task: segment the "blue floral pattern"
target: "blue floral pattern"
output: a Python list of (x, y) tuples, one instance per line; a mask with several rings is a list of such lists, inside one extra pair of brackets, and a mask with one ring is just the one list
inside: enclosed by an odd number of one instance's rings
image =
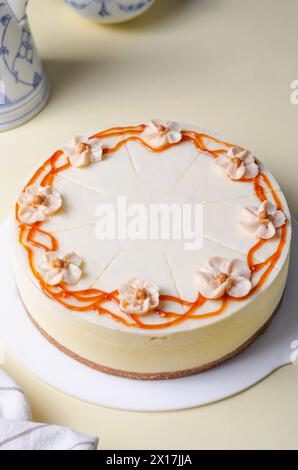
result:
[(0, 1), (0, 107), (14, 105), (30, 96), (41, 83), (43, 79), (43, 75), (41, 66), (28, 25), (26, 23), (21, 25), (17, 21), (8, 10), (6, 3)]
[[(9, 21), (10, 21), (11, 17), (10, 15), (3, 15), (0, 19), (1, 24), (4, 26), (6, 26)], [(0, 6), (1, 8), (1, 4)]]
[(1, 56), (7, 55), (9, 54), (9, 50), (4, 46), (1, 46), (0, 49), (0, 56), (3, 55)]
[(31, 35), (30, 31), (26, 28), (24, 27), (22, 30), (21, 42), (19, 48), (16, 58), (20, 58), (25, 60), (29, 63), (32, 64), (33, 60), (33, 47), (32, 42)]
[(7, 1), (0, 0), (0, 132), (4, 130), (10, 129), (25, 122), (39, 112), (45, 104), (49, 96), (47, 81), (43, 73), (41, 64), (27, 20), (26, 11), (28, 0), (19, 0), (14, 4)]
[(139, 0), (135, 1), (131, 0), (131, 3), (125, 4), (119, 0), (87, 0), (83, 2), (76, 0), (65, 0), (65, 2), (75, 9), (80, 10), (84, 10), (93, 5), (98, 4), (99, 9), (97, 14), (102, 17), (110, 16), (111, 14), (109, 7), (113, 5), (118, 7), (119, 10), (125, 13), (137, 12), (145, 7), (150, 4), (153, 0)]

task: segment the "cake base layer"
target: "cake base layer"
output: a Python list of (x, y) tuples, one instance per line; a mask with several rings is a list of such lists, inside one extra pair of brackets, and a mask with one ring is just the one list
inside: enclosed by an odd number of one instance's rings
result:
[(43, 337), (59, 350), (73, 359), (90, 368), (107, 374), (135, 380), (165, 380), (181, 378), (201, 373), (218, 366), (240, 354), (242, 352), (256, 340), (259, 336), (263, 334), (270, 324), (276, 314), (277, 314), (281, 301), (267, 322), (249, 339), (235, 350), (220, 359), (204, 365), (188, 369), (171, 372), (153, 373), (142, 373), (119, 370), (95, 363), (79, 355), (62, 345), (53, 338), (45, 331), (41, 327), (33, 317), (32, 317), (23, 303), (27, 316)]

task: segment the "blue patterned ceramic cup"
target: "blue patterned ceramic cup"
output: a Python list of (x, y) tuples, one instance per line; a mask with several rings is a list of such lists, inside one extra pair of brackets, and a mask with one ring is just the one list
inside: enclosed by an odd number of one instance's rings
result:
[(152, 6), (155, 0), (65, 0), (65, 3), (82, 16), (95, 21), (103, 23), (118, 23), (130, 20), (140, 15)]
[(43, 73), (41, 64), (31, 33), (27, 20), (26, 11), (28, 0), (0, 0), (0, 131), (6, 130), (17, 126), (32, 118), (35, 114), (39, 112), (46, 102), (48, 97), (48, 89), (47, 82)]

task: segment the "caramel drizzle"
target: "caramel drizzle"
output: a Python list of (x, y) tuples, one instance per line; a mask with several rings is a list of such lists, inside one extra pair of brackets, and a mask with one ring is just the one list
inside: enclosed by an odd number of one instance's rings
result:
[[(109, 293), (93, 288), (82, 290), (72, 291), (63, 283), (53, 286), (48, 286), (35, 267), (33, 246), (44, 251), (58, 251), (59, 244), (57, 239), (50, 233), (41, 229), (42, 222), (38, 222), (32, 225), (22, 223), (18, 216), (19, 207), (17, 203), (15, 213), (19, 226), (19, 241), (27, 253), (30, 268), (44, 293), (50, 298), (70, 310), (81, 312), (95, 311), (100, 315), (109, 315), (116, 321), (122, 323), (127, 327), (151, 330), (164, 329), (181, 323), (190, 318), (200, 320), (221, 315), (230, 301), (242, 301), (249, 297), (261, 287), (269, 276), (281, 254), (283, 248), (286, 242), (287, 229), (286, 225), (279, 229), (281, 233), (279, 244), (277, 250), (263, 262), (259, 263), (254, 262), (255, 253), (269, 240), (260, 240), (248, 251), (247, 262), (254, 278), (254, 274), (265, 268), (259, 280), (245, 297), (235, 298), (227, 294), (220, 299), (221, 305), (217, 310), (201, 314), (194, 314), (208, 301), (200, 293), (194, 302), (190, 302), (171, 295), (160, 295), (160, 302), (167, 301), (187, 308), (184, 314), (164, 311), (160, 308), (155, 309), (155, 313), (169, 321), (158, 324), (149, 324), (142, 321), (139, 316), (134, 314), (123, 316), (113, 312), (104, 306), (109, 301), (119, 306), (118, 290)], [(208, 149), (205, 139), (229, 148), (233, 145), (206, 134), (186, 130), (182, 131), (182, 140), (175, 144), (166, 144), (157, 148), (142, 140), (140, 134), (145, 130), (145, 125), (138, 126), (114, 127), (95, 134), (89, 138), (105, 139), (110, 137), (129, 136), (122, 139), (113, 147), (103, 149), (104, 154), (109, 155), (116, 152), (130, 141), (136, 141), (143, 145), (149, 150), (156, 153), (164, 151), (183, 142), (192, 142), (200, 152), (205, 152), (214, 158), (227, 152), (226, 147), (214, 150)], [(56, 175), (68, 169), (71, 165), (69, 161), (58, 166), (60, 158), (64, 156), (63, 151), (58, 150), (36, 171), (23, 190), (35, 183), (45, 171), (45, 175), (39, 183), (43, 186), (53, 184)], [(245, 183), (253, 184), (256, 195), (261, 202), (267, 200), (265, 187), (270, 191), (278, 208), (282, 210), (282, 204), (268, 177), (261, 171), (256, 178), (239, 180)], [(43, 242), (36, 240), (36, 234), (43, 238)]]

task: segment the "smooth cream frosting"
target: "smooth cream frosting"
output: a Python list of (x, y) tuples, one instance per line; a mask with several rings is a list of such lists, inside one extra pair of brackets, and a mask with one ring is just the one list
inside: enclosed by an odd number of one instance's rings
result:
[[(246, 264), (246, 255), (255, 242), (255, 238), (240, 226), (241, 210), (257, 199), (252, 184), (232, 181), (218, 170), (212, 158), (205, 153), (199, 152), (191, 142), (185, 142), (158, 153), (153, 153), (138, 142), (130, 141), (112, 156), (106, 156), (99, 162), (83, 168), (72, 167), (56, 176), (54, 183), (55, 191), (60, 193), (66, 207), (43, 224), (43, 229), (52, 232), (59, 240), (59, 252), (64, 253), (77, 252), (84, 262), (84, 275), (75, 288), (79, 290), (91, 287), (109, 292), (117, 289), (131, 278), (146, 279), (155, 283), (161, 292), (191, 301), (195, 300), (199, 287), (197, 272), (209, 263), (210, 258), (217, 256), (230, 260), (236, 258)], [(127, 195), (127, 204), (137, 202), (147, 205), (152, 202), (164, 202), (171, 204), (187, 202), (192, 204), (203, 203), (204, 210), (203, 244), (200, 250), (188, 252), (184, 250), (184, 240), (119, 240), (99, 241), (95, 235), (95, 227), (96, 223), (95, 210), (99, 203), (114, 203), (118, 194)], [(277, 245), (278, 236), (255, 255), (261, 262), (273, 253)], [(277, 184), (268, 171), (261, 166), (262, 171), (267, 174), (274, 188), (282, 195)], [(112, 137), (104, 140), (106, 146), (114, 146), (121, 139)], [(228, 313), (236, 312), (239, 306), (233, 304), (226, 309)], [(188, 327), (193, 323), (193, 327), (198, 327), (198, 322), (189, 321), (178, 328)], [(43, 253), (35, 252), (37, 264), (42, 263)], [(283, 252), (281, 264), (285, 261), (288, 250), (288, 243)], [(189, 126), (177, 125), (175, 132), (179, 129), (190, 128)], [(283, 197), (282, 201), (286, 211), (288, 210)], [(103, 318), (98, 317), (99, 324)]]
[[(80, 353), (100, 362), (100, 358), (108, 366), (141, 370), (141, 365), (133, 365), (128, 358), (126, 365), (111, 357), (116, 345), (141, 347), (137, 338), (148, 338), (147, 348), (153, 353), (156, 338), (165, 338), (164, 347), (200, 343), (200, 361), (214, 360), (231, 348), (236, 348), (259, 328), (270, 316), (278, 302), (286, 277), (291, 233), (290, 216), (285, 199), (276, 181), (267, 169), (248, 152), (227, 148), (226, 160), (237, 157), (241, 162), (236, 169), (249, 179), (256, 171), (264, 173), (281, 200), (288, 226), (286, 242), (279, 259), (263, 285), (250, 296), (245, 296), (253, 287), (247, 265), (247, 254), (256, 242), (255, 233), (242, 226), (243, 212), (248, 207), (258, 207), (260, 203), (252, 183), (240, 181), (229, 165), (217, 165), (206, 151), (199, 151), (190, 141), (180, 141), (179, 135), (184, 129), (206, 133), (192, 126), (167, 124), (170, 129), (162, 135), (152, 135), (162, 123), (154, 121), (143, 130), (143, 137), (158, 147), (162, 143), (176, 142), (177, 144), (162, 151), (152, 152), (138, 141), (130, 140), (112, 155), (101, 155), (100, 161), (80, 167), (73, 165), (55, 176), (53, 187), (63, 200), (63, 208), (43, 223), (42, 228), (55, 236), (59, 244), (59, 254), (76, 252), (83, 261), (82, 274), (78, 279), (72, 290), (96, 289), (109, 293), (119, 288), (125, 298), (125, 287), (131, 278), (152, 282), (151, 307), (158, 305), (160, 293), (194, 303), (202, 286), (198, 273), (215, 257), (220, 261), (210, 274), (217, 276), (218, 272), (229, 275), (219, 286), (220, 294), (233, 290), (235, 297), (245, 297), (239, 302), (230, 302), (221, 314), (200, 319), (190, 319), (165, 329), (151, 331), (127, 327), (109, 316), (92, 311), (76, 312), (63, 307), (43, 294), (30, 270), (25, 252), (16, 239), (18, 282), (22, 295), (32, 314), (54, 336), (74, 347), (66, 325), (78, 325), (82, 333)], [(183, 240), (98, 240), (95, 235), (97, 206), (101, 203), (114, 203), (119, 195), (126, 196), (128, 204), (137, 202), (148, 206), (152, 202), (203, 204), (202, 248), (186, 252)], [(255, 262), (262, 262), (276, 251), (281, 233), (275, 226), (276, 234), (255, 254)], [(203, 315), (220, 307), (220, 296), (210, 278), (211, 296), (198, 312)], [(151, 325), (166, 321), (148, 308), (145, 299), (139, 311)], [(208, 339), (222, 336), (227, 342), (219, 345), (207, 354), (202, 346), (208, 347)], [(121, 136), (104, 138), (104, 147), (113, 147), (120, 142)], [(175, 353), (177, 367), (194, 367), (195, 358), (179, 362)], [(44, 260), (44, 253), (36, 249), (33, 254), (36, 265), (40, 266)], [(120, 309), (111, 301), (106, 307), (126, 317), (125, 308)], [(223, 146), (210, 139), (207, 147), (215, 151)], [(167, 300), (162, 302), (163, 310), (173, 311), (173, 303)], [(114, 344), (110, 351), (105, 354), (99, 342)], [(183, 314), (187, 308), (182, 305), (175, 305), (176, 313)], [(266, 198), (274, 204), (271, 191), (265, 188)], [(253, 311), (259, 311), (259, 318), (249, 318)], [(154, 353), (151, 362), (146, 362), (148, 371), (153, 367)], [(277, 293), (273, 295), (272, 285), (279, 286)], [(262, 272), (253, 279), (257, 282)], [(174, 362), (166, 367), (175, 368)], [(169, 343), (171, 336), (176, 339)], [(81, 141), (89, 141), (85, 136)], [(236, 335), (232, 340), (233, 329)]]

